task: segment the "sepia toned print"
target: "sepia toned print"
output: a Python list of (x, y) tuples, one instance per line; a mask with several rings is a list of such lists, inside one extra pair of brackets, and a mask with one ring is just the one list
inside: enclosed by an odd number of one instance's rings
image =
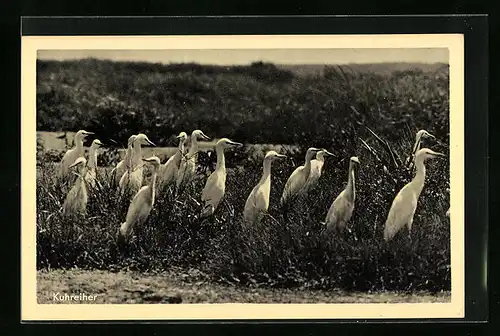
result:
[[(292, 49), (259, 45), (247, 50), (226, 43), (223, 48), (171, 49), (97, 48), (65, 49), (40, 42), (31, 59), (35, 87), (31, 97), (36, 116), (32, 129), (37, 140), (36, 155), (36, 195), (32, 208), (36, 212), (32, 271), (36, 279), (35, 305), (98, 305), (107, 310), (106, 317), (113, 318), (112, 307), (143, 303), (178, 304), (176, 315), (193, 318), (266, 318), (265, 314), (252, 304), (288, 306), (277, 317), (344, 318), (348, 308), (380, 306), (364, 317), (425, 317), (436, 306), (435, 316), (463, 315), (463, 291), (456, 293), (458, 272), (463, 273), (463, 242), (454, 243), (454, 224), (463, 227), (454, 190), (463, 177), (452, 169), (458, 160), (452, 149), (457, 136), (452, 126), (462, 124), (463, 112), (454, 100), (454, 81), (452, 47), (435, 43), (380, 47), (362, 45), (354, 36), (349, 47), (296, 46)], [(157, 313), (150, 304), (142, 318), (175, 318), (169, 313)], [(244, 304), (238, 312), (222, 313), (223, 304)], [(312, 304), (318, 311), (312, 316), (304, 311)], [(438, 309), (458, 302), (458, 309)], [(30, 228), (23, 220), (23, 232)]]

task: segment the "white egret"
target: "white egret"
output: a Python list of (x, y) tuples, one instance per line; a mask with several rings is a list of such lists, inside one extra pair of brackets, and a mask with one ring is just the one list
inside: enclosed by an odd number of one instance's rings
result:
[(202, 192), (201, 200), (206, 204), (200, 217), (208, 217), (214, 213), (225, 193), (226, 175), (227, 175), (226, 171), (224, 149), (234, 146), (242, 146), (244, 145), (226, 138), (223, 138), (216, 142), (215, 149), (217, 156), (217, 162), (215, 170), (209, 177)]
[(133, 145), (132, 154), (130, 160), (130, 167), (125, 172), (120, 180), (119, 185), (121, 193), (128, 189), (133, 195), (142, 187), (143, 175), (142, 150), (141, 146), (146, 145), (156, 146), (149, 139), (145, 134), (139, 133), (133, 141)]
[(416, 174), (412, 181), (405, 185), (399, 192), (394, 199), (385, 223), (384, 234), (384, 240), (389, 241), (406, 225), (408, 229), (408, 234), (411, 240), (411, 229), (420, 194), (424, 186), (426, 170), (424, 163), (427, 159), (440, 157), (444, 157), (444, 154), (435, 152), (427, 148), (423, 148), (416, 152), (414, 161), (416, 168)]
[(158, 186), (160, 190), (171, 183), (176, 181), (178, 171), (181, 159), (183, 157), (185, 149), (185, 144), (187, 140), (188, 136), (185, 132), (181, 132), (176, 138), (180, 140), (179, 141), (178, 150), (167, 160), (165, 164), (161, 165), (158, 176)]
[(311, 170), (311, 160), (315, 154), (322, 149), (312, 147), (307, 150), (305, 157), (305, 164), (295, 169), (288, 179), (285, 185), (280, 201), (282, 205), (287, 203), (299, 195), (303, 191), (310, 174)]
[(177, 176), (176, 185), (178, 191), (182, 184), (187, 183), (191, 180), (195, 173), (196, 169), (197, 156), (199, 148), (198, 140), (203, 139), (207, 141), (211, 139), (200, 130), (196, 130), (192, 132), (190, 140), (191, 141), (190, 148), (187, 154), (181, 158), (181, 160)]
[(96, 185), (97, 169), (98, 147), (103, 146), (103, 144), (100, 140), (96, 139), (94, 139), (90, 147), (89, 152), (89, 158), (87, 162), (87, 168), (85, 176), (85, 180), (88, 185), (92, 188), (95, 188)]
[(155, 156), (143, 159), (147, 163), (152, 164), (153, 170), (151, 179), (148, 185), (144, 186), (136, 193), (129, 206), (127, 213), (125, 222), (122, 223), (118, 231), (118, 242), (123, 243), (127, 242), (134, 227), (145, 222), (149, 215), (153, 207), (155, 199), (155, 185), (158, 171), (161, 164), (160, 159)]
[(263, 174), (259, 182), (253, 189), (247, 199), (244, 209), (244, 220), (249, 223), (254, 223), (259, 222), (262, 217), (263, 213), (267, 212), (269, 205), (271, 182), (271, 164), (274, 160), (287, 157), (272, 150), (267, 152), (263, 161)]
[(80, 214), (84, 215), (86, 212), (86, 208), (88, 199), (88, 195), (84, 179), (85, 174), (86, 170), (86, 165), (87, 161), (84, 157), (80, 157), (75, 160), (75, 162), (68, 167), (70, 169), (76, 166), (77, 170), (77, 178), (75, 183), (68, 193), (65, 200), (63, 204), (63, 215), (68, 216)]
[(311, 169), (308, 180), (306, 182), (305, 190), (306, 192), (310, 190), (316, 185), (318, 181), (322, 174), (322, 170), (324, 165), (325, 160), (325, 156), (334, 156), (334, 154), (330, 152), (325, 149), (323, 149), (316, 153), (316, 159), (312, 160), (311, 161)]
[(412, 165), (415, 157), (416, 152), (420, 151), (422, 139), (428, 138), (435, 139), (435, 136), (429, 133), (428, 131), (424, 130), (419, 130), (416, 134), (415, 142), (410, 156), (406, 158), (406, 165), (411, 168)]
[(83, 130), (79, 130), (74, 137), (74, 147), (66, 152), (63, 157), (60, 164), (60, 177), (64, 178), (68, 177), (69, 169), (70, 165), (71, 165), (80, 157), (84, 156), (84, 151), (83, 142), (88, 135), (93, 135), (94, 133)]
[(361, 163), (357, 157), (351, 157), (349, 162), (348, 175), (348, 180), (346, 188), (338, 195), (331, 205), (328, 212), (325, 220), (326, 232), (333, 232), (331, 231), (343, 232), (348, 222), (351, 218), (354, 210), (356, 196), (355, 179), (355, 167)]
[(131, 166), (131, 159), (133, 147), (133, 143), (137, 135), (133, 135), (129, 137), (127, 147), (125, 154), (124, 159), (119, 162), (118, 163), (115, 168), (111, 171), (111, 175), (113, 176), (115, 183), (115, 185), (119, 185), (119, 182), (125, 171), (129, 170)]

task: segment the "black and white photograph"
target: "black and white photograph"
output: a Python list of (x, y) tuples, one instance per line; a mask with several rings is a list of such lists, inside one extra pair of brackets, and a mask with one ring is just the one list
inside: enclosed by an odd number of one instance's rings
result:
[[(29, 64), (30, 80), (28, 107), (23, 107), (24, 136), (36, 137), (36, 147), (22, 153), (37, 156), (23, 161), (23, 169), (33, 171), (33, 180), (22, 186), (34, 214), (23, 219), (23, 259), (30, 267), (36, 294), (29, 302), (62, 313), (73, 311), (72, 319), (78, 319), (78, 305), (91, 315), (96, 306), (115, 307), (139, 304), (142, 318), (159, 304), (169, 310), (155, 311), (154, 316), (167, 319), (181, 313), (188, 318), (190, 305), (227, 307), (231, 316), (262, 316), (260, 310), (273, 308), (267, 317), (286, 313), (280, 306), (333, 307), (329, 312), (307, 313), (305, 308), (295, 315), (324, 318), (413, 316), (404, 309), (419, 309), (424, 318), (429, 314), (463, 314), (463, 250), (463, 222), (460, 196), (463, 171), (451, 172), (463, 161), (460, 127), (463, 118), (458, 91), (458, 104), (452, 100), (450, 79), (461, 80), (451, 69), (452, 49), (460, 60), (463, 46), (450, 36), (421, 38), (411, 47), (412, 38), (394, 40), (381, 35), (379, 40), (331, 37), (331, 42), (318, 41), (304, 46), (289, 39), (265, 43), (265, 37), (254, 38), (254, 45), (241, 42), (251, 36), (224, 38), (211, 48), (210, 37), (198, 37), (199, 45), (188, 39), (184, 44), (141, 37), (104, 42), (93, 37), (53, 37), (33, 43)], [(452, 302), (462, 306), (461, 310), (446, 308)]]

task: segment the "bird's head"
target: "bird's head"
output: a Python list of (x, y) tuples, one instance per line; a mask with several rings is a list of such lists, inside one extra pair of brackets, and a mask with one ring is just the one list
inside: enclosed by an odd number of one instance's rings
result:
[(156, 156), (152, 156), (152, 157), (142, 159), (147, 163), (153, 165), (154, 168), (159, 168), (161, 164), (161, 163), (160, 159)]
[(68, 167), (71, 168), (75, 168), (73, 167), (79, 168), (85, 166), (87, 161), (84, 157), (79, 157)]
[(203, 131), (199, 130), (194, 130), (191, 135), (191, 138), (197, 140), (201, 139), (204, 140), (208, 141), (211, 139), (208, 136), (203, 133)]
[(92, 135), (96, 133), (86, 131), (84, 130), (79, 130), (75, 135), (75, 139), (77, 139), (84, 140), (88, 135)]
[(424, 130), (419, 130), (416, 137), (417, 139), (428, 138), (435, 139), (435, 136), (429, 133), (428, 131)]
[(442, 153), (436, 152), (428, 148), (421, 148), (415, 155), (415, 160), (424, 162), (426, 160), (432, 158), (446, 157), (446, 155)]
[(217, 149), (217, 147), (222, 148), (238, 147), (242, 147), (244, 145), (241, 143), (235, 142), (227, 138), (220, 138), (222, 139), (218, 140), (215, 146)]
[(185, 142), (187, 140), (188, 136), (186, 132), (180, 132), (179, 135), (176, 136), (177, 140), (178, 138), (180, 142)]
[(325, 149), (322, 149), (316, 153), (316, 157), (319, 159), (323, 159), (326, 156), (334, 156), (334, 154)]
[(360, 164), (359, 158), (354, 156), (350, 158), (350, 162), (354, 163), (358, 165)]
[(425, 138), (431, 139), (435, 139), (435, 136), (429, 133), (428, 131), (424, 130), (419, 130), (416, 135), (416, 139), (412, 152), (412, 154), (414, 157), (416, 153), (420, 146), (422, 139), (427, 139)]
[(306, 161), (311, 159), (314, 155), (320, 151), (322, 150), (319, 148), (313, 147), (309, 147), (306, 153)]
[(351, 167), (357, 171), (357, 167), (360, 165), (360, 161), (359, 161), (358, 157), (357, 157), (354, 156), (350, 158), (349, 163), (350, 161), (349, 166)]
[(272, 151), (268, 151), (265, 156), (264, 161), (271, 161), (271, 162), (277, 159), (285, 158), (288, 156), (281, 154), (280, 154), (275, 151), (271, 150)]
[(128, 144), (128, 147), (132, 146), (137, 136), (138, 135), (131, 135), (128, 139), (127, 146)]
[(144, 146), (150, 145), (151, 146), (155, 146), (155, 144), (149, 140), (149, 139), (145, 134), (139, 133), (133, 141), (135, 143), (137, 143)]
[(91, 147), (96, 148), (98, 148), (105, 145), (98, 139), (94, 139), (91, 145)]

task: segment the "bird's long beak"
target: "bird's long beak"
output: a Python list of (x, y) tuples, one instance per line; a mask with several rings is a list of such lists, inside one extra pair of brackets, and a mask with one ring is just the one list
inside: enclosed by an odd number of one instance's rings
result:
[(277, 154), (276, 156), (279, 158), (287, 158), (287, 156), (282, 154)]
[(230, 141), (228, 143), (234, 146), (241, 147), (243, 146), (243, 144), (238, 142)]
[(328, 155), (329, 156), (334, 156), (334, 154), (330, 152), (325, 149), (323, 149), (324, 153)]
[(146, 141), (149, 145), (153, 146), (157, 147), (156, 146), (153, 142), (148, 139), (146, 139)]
[(81, 161), (77, 161), (79, 162), (76, 162), (70, 165), (69, 168), (72, 168), (76, 166), (81, 163)]
[(432, 155), (436, 157), (446, 157), (448, 156), (442, 153), (434, 152)]
[(212, 139), (209, 138), (209, 137), (202, 132), (200, 135), (201, 135), (203, 139), (207, 141)]
[(93, 135), (96, 133), (92, 132), (85, 131), (81, 133), (85, 134), (83, 135)]

